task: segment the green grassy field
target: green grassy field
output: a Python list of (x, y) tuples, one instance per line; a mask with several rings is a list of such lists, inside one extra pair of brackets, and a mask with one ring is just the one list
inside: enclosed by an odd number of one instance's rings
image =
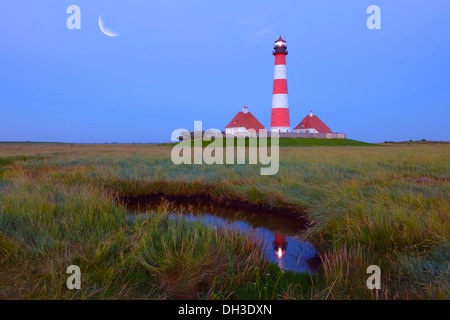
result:
[[(363, 142), (349, 139), (332, 139), (310, 138), (279, 138), (279, 147), (291, 147), (302, 146), (306, 147), (311, 146), (317, 147), (318, 146), (372, 146), (373, 144)], [(223, 138), (223, 146), (229, 145), (236, 146), (238, 138), (234, 138), (233, 143), (225, 141), (227, 140)], [(212, 142), (208, 141), (203, 141), (201, 145), (206, 146)], [(179, 143), (171, 143), (163, 145), (173, 147)], [(249, 145), (249, 138), (245, 138), (245, 146), (248, 147)], [(271, 146), (271, 138), (267, 138), (267, 145)], [(255, 142), (259, 147), (259, 139)], [(191, 139), (191, 146), (194, 143)]]
[[(367, 146), (346, 140), (356, 145), (311, 146), (327, 142), (292, 139), (280, 149), (280, 170), (276, 176), (260, 176), (258, 165), (173, 165), (170, 159), (171, 147), (147, 145), (0, 144), (0, 298), (89, 299), (129, 298), (278, 299), (449, 299), (449, 196), (450, 148), (448, 144), (391, 144)], [(202, 195), (214, 200), (232, 199), (256, 205), (294, 208), (306, 216), (310, 223), (309, 228), (298, 236), (314, 243), (320, 252), (322, 265), (317, 276), (284, 272), (265, 260), (261, 250), (261, 243), (252, 236), (243, 236), (231, 230), (214, 230), (197, 223), (167, 219), (168, 206), (162, 206), (146, 219), (133, 223), (126, 219), (126, 208), (115, 200), (121, 196), (142, 196), (161, 193), (172, 195)], [(71, 291), (66, 288), (66, 267), (71, 264), (79, 265), (83, 273), (81, 290)], [(366, 268), (373, 264), (380, 266), (382, 273), (382, 290), (374, 291), (366, 289)]]

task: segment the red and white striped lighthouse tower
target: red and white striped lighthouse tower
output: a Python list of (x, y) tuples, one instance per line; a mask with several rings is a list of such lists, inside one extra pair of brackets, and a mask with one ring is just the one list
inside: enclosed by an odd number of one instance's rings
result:
[(286, 56), (288, 53), (286, 43), (281, 36), (275, 42), (273, 54), (275, 58), (274, 82), (273, 89), (271, 123), (270, 132), (291, 132), (289, 112), (286, 67)]

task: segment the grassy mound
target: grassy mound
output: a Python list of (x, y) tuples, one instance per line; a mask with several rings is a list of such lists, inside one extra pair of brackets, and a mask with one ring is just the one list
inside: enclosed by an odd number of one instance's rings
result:
[(309, 138), (280, 138), (279, 146), (286, 147), (303, 146), (307, 147), (311, 146), (372, 146), (373, 144), (363, 142), (355, 140), (347, 139), (331, 139)]
[[(367, 143), (355, 140), (347, 139), (332, 139), (310, 138), (279, 138), (279, 147), (304, 147), (327, 146), (333, 147), (342, 146), (344, 147), (349, 146), (374, 146), (374, 144)], [(234, 143), (228, 142), (224, 139), (223, 142), (223, 146), (232, 145), (236, 146), (239, 140), (240, 143), (243, 139), (234, 138)], [(203, 141), (201, 146), (205, 147), (211, 144), (213, 142), (207, 141)], [(173, 147), (179, 143), (171, 143), (169, 144), (164, 144), (164, 146), (169, 146)], [(248, 147), (249, 145), (249, 138), (245, 138), (245, 146)], [(270, 146), (271, 144), (271, 138), (267, 138), (267, 145)], [(191, 141), (191, 145), (195, 145), (193, 141)], [(259, 146), (259, 139), (256, 144)]]

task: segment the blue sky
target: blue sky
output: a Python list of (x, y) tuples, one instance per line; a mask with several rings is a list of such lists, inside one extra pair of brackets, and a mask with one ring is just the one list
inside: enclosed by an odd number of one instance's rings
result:
[[(417, 1), (393, 0), (225, 1), (157, 1), (141, 0), (125, 1), (77, 0), (63, 1), (1, 0), (0, 5), (0, 141), (123, 142), (166, 142), (176, 128), (193, 129), (193, 120), (202, 120), (204, 128), (223, 129), (244, 104), (268, 128), (270, 121), (274, 59), (271, 46), (280, 34), (287, 37), (288, 50), (287, 65), (291, 126), (296, 126), (312, 109), (334, 132), (345, 132), (349, 138), (371, 142), (417, 139), (450, 140), (450, 0)], [(67, 6), (75, 4), (81, 8), (81, 30), (70, 30), (66, 28)], [(366, 8), (373, 3), (381, 7), (381, 30), (368, 30)], [(98, 18), (101, 13), (106, 26), (121, 35), (113, 38), (102, 34), (98, 26)]]

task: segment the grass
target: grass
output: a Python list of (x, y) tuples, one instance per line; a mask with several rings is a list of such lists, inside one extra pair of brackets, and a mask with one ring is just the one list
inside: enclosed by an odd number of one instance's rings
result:
[[(255, 238), (244, 236), (232, 230), (212, 230), (199, 223), (189, 223), (183, 220), (169, 219), (167, 208), (160, 208), (146, 219), (142, 219), (132, 222), (126, 219), (126, 210), (106, 195), (87, 186), (67, 187), (60, 185), (44, 184), (37, 187), (26, 182), (20, 182), (2, 195), (0, 221), (0, 255), (2, 266), (0, 273), (0, 296), (8, 298), (36, 299), (141, 298), (200, 298), (206, 295), (213, 282), (231, 293), (230, 285), (239, 285), (251, 278), (255, 267), (266, 269), (267, 264)], [(71, 264), (78, 265), (83, 271), (81, 291), (70, 291), (65, 288), (66, 275), (65, 270)], [(233, 283), (229, 283), (229, 275), (233, 272)]]
[[(311, 138), (279, 138), (279, 147), (293, 147), (300, 146), (304, 147), (311, 146), (309, 147), (318, 146), (372, 146), (373, 144), (363, 142), (355, 140), (347, 139), (333, 139)], [(238, 142), (244, 139), (236, 139), (238, 138), (228, 139), (223, 138), (223, 146), (230, 145), (236, 146)], [(162, 146), (168, 146), (173, 147), (179, 143), (170, 143), (161, 145)], [(208, 141), (203, 141), (202, 144), (203, 147), (207, 146), (212, 142)], [(248, 147), (250, 138), (245, 138), (245, 146)], [(267, 143), (270, 147), (271, 143), (271, 138), (267, 138)], [(259, 147), (259, 139), (255, 142)], [(193, 145), (195, 141), (191, 140), (191, 145)], [(250, 139), (254, 140), (255, 138)]]
[[(51, 299), (140, 298), (269, 299), (449, 299), (449, 191), (448, 180), (450, 148), (448, 144), (388, 144), (381, 146), (318, 146), (311, 148), (288, 146), (280, 148), (280, 172), (274, 176), (260, 176), (258, 165), (173, 165), (170, 160), (171, 147), (146, 145), (106, 145), (0, 144), (0, 298), (38, 298)], [(257, 205), (294, 208), (306, 214), (311, 226), (299, 236), (315, 243), (321, 254), (322, 264), (319, 275), (312, 277), (284, 272), (264, 260), (257, 239), (240, 235), (232, 230), (212, 230), (200, 224), (167, 219), (167, 207), (162, 207), (145, 220), (133, 222), (126, 219), (126, 208), (114, 200), (119, 196), (142, 196), (161, 193), (175, 195), (206, 195), (212, 200), (234, 199)], [(68, 291), (65, 286), (65, 267), (76, 263), (83, 270), (82, 291)], [(380, 266), (382, 273), (382, 289), (375, 292), (365, 288), (366, 268), (373, 264)]]
[(330, 139), (308, 138), (280, 138), (280, 147), (307, 146), (371, 146), (372, 144), (367, 143), (355, 140), (347, 139)]
[(226, 292), (227, 296), (231, 294), (233, 288), (252, 280), (254, 268), (267, 269), (267, 264), (261, 250), (257, 250), (260, 244), (252, 237), (246, 237), (232, 230), (221, 229), (215, 230), (207, 227), (199, 222), (187, 222), (182, 219), (171, 219), (166, 215), (156, 215), (142, 222), (138, 222), (138, 230), (143, 233), (137, 251), (139, 263), (150, 273), (155, 277), (164, 293), (172, 297), (185, 299), (202, 298), (201, 294), (213, 295), (214, 288), (220, 287), (221, 292)]

